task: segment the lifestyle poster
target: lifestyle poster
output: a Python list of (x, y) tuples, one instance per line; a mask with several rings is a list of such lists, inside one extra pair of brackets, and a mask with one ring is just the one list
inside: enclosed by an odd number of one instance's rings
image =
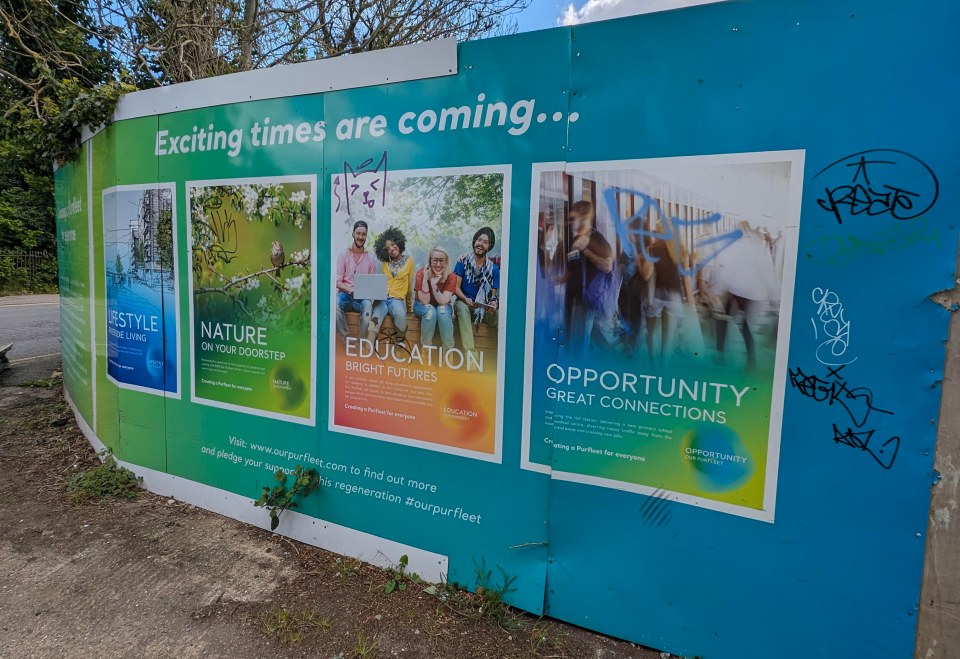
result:
[(316, 177), (291, 176), (188, 182), (191, 248), (190, 304), (191, 322), (191, 382), (193, 399), (198, 403), (312, 426), (315, 416), (314, 389), (316, 364), (315, 345), (315, 249)]
[(507, 253), (510, 166), (493, 166), (447, 169), (387, 171), (386, 154), (380, 160), (349, 165), (331, 176), (331, 317), (337, 320), (330, 344), (331, 430), (495, 462), (501, 460), (502, 360), (505, 326), (507, 264), (500, 256)]
[(104, 269), (106, 300), (107, 374), (110, 381), (123, 388), (176, 398), (180, 398), (178, 359), (179, 355), (176, 216), (175, 186), (171, 183), (133, 186), (118, 186), (104, 190), (102, 194)]
[(769, 152), (662, 159), (535, 166), (532, 188), (531, 238), (528, 317), (523, 466), (566, 480), (658, 496), (757, 519), (773, 520), (784, 383), (796, 254), (803, 152)]

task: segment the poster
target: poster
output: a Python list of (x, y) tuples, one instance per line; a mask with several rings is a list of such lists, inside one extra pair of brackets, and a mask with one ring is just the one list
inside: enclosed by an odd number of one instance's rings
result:
[(803, 160), (802, 151), (535, 166), (533, 179), (529, 284), (526, 384), (527, 388), (523, 467), (567, 480), (659, 496), (772, 522), (793, 283)]
[(106, 296), (107, 378), (122, 388), (180, 398), (178, 360), (179, 354), (176, 217), (175, 185), (163, 183), (112, 187), (103, 191), (104, 272)]
[[(493, 462), (500, 462), (502, 393), (501, 362), (504, 347), (507, 265), (500, 255), (507, 254), (510, 168), (502, 166), (388, 172), (386, 154), (382, 158), (350, 164), (331, 176), (331, 318), (338, 319), (330, 343), (332, 404), (330, 427), (334, 430)], [(374, 282), (375, 291), (356, 289), (362, 276)]]
[(193, 399), (199, 403), (266, 417), (312, 425), (315, 417), (314, 389), (316, 363), (315, 344), (315, 248), (316, 178), (311, 176), (292, 176), (188, 182), (191, 247), (190, 305), (191, 321), (191, 382)]

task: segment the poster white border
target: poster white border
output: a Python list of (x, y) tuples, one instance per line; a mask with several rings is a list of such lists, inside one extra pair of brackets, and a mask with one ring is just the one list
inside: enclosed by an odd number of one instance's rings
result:
[(331, 241), (330, 262), (330, 295), (329, 312), (331, 332), (328, 340), (329, 362), (328, 428), (332, 432), (362, 437), (499, 464), (502, 460), (505, 347), (509, 317), (507, 308), (509, 296), (509, 255), (506, 248), (510, 245), (510, 225), (512, 164), (396, 170), (389, 171), (390, 178), (400, 176), (407, 177), (450, 176), (476, 174), (503, 174), (503, 180), (500, 252), (502, 257), (500, 272), (501, 283), (497, 339), (498, 345), (497, 379), (496, 384), (495, 445), (493, 454), (457, 447), (339, 425), (335, 423), (336, 387), (336, 333), (335, 329), (336, 307), (336, 297), (332, 292), (336, 277), (336, 261), (334, 257), (343, 246), (333, 244), (333, 226), (331, 209), (330, 236)]
[(768, 429), (763, 502), (761, 510), (633, 483), (557, 470), (530, 460), (533, 371), (533, 359), (535, 314), (530, 304), (527, 305), (524, 372), (524, 402), (521, 438), (521, 469), (550, 475), (554, 479), (649, 495), (703, 508), (770, 523), (774, 522), (784, 402), (795, 282), (805, 155), (805, 150), (791, 150), (697, 155), (657, 158), (575, 162), (542, 162), (532, 164), (530, 205), (527, 291), (528, 301), (536, 292), (537, 231), (541, 174), (546, 171), (580, 172), (621, 170), (634, 167), (648, 171), (661, 166), (673, 167), (684, 164), (709, 165), (725, 165), (787, 162), (791, 163), (787, 207), (787, 217), (784, 235), (786, 242), (777, 345), (772, 383), (770, 418)]
[[(106, 227), (103, 217), (107, 195), (112, 193), (153, 190), (169, 190), (171, 194), (172, 213), (173, 269), (176, 276), (174, 291), (174, 300), (176, 352), (177, 358), (175, 378), (178, 390), (174, 392), (120, 382), (109, 374), (109, 348), (105, 357), (105, 375), (108, 381), (122, 389), (179, 400), (182, 395), (182, 356), (181, 345), (179, 244), (177, 226), (178, 220), (176, 182), (157, 182), (140, 184), (118, 185), (103, 189), (101, 193), (101, 236), (106, 244)], [(104, 251), (104, 268), (101, 274), (104, 282), (105, 340), (109, 345), (109, 332), (106, 327), (109, 310), (109, 302), (107, 298), (106, 259)]]
[(315, 426), (317, 393), (316, 389), (317, 335), (316, 325), (317, 311), (317, 226), (319, 219), (317, 215), (318, 178), (315, 174), (229, 178), (185, 181), (185, 210), (187, 218), (187, 252), (192, 260), (192, 215), (190, 211), (191, 189), (196, 188), (224, 185), (291, 183), (309, 184), (311, 188), (311, 229), (310, 246), (311, 252), (310, 263), (311, 267), (310, 358), (310, 377), (311, 389), (309, 395), (310, 405), (308, 418), (274, 412), (200, 397), (196, 395), (195, 350), (195, 333), (194, 290), (192, 270), (187, 277), (189, 301), (188, 309), (189, 317), (190, 352), (190, 393), (192, 402), (216, 408), (309, 426)]

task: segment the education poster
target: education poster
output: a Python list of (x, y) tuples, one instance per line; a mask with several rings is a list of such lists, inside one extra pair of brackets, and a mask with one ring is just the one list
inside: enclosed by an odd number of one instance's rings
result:
[(527, 396), (522, 466), (567, 480), (658, 496), (772, 522), (803, 164), (803, 152), (773, 152), (663, 159), (536, 166), (533, 176), (529, 291), (526, 378)]
[(504, 342), (507, 263), (500, 258), (507, 250), (510, 166), (496, 166), (433, 170), (387, 171), (387, 155), (362, 163), (348, 163), (331, 177), (331, 317), (337, 320), (330, 344), (331, 430), (495, 462), (501, 459), (502, 382), (500, 364)]
[(190, 307), (191, 321), (191, 382), (193, 399), (199, 403), (266, 417), (313, 425), (315, 415), (313, 384), (316, 370), (315, 339), (315, 249), (316, 177), (310, 176), (291, 176), (188, 182), (191, 247)]
[(111, 187), (102, 192), (102, 203), (106, 302), (107, 378), (122, 388), (176, 398), (180, 398), (178, 358), (179, 354), (178, 311), (176, 209), (174, 185), (162, 183)]

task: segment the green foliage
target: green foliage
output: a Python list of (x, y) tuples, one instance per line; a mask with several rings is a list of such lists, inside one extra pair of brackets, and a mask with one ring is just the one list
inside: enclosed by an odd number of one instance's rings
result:
[(288, 475), (282, 470), (277, 470), (274, 477), (279, 483), (272, 488), (264, 486), (261, 495), (253, 504), (258, 507), (265, 507), (270, 511), (271, 525), (271, 531), (275, 530), (279, 524), (280, 515), (287, 509), (293, 509), (299, 507), (295, 497), (306, 497), (315, 490), (319, 488), (320, 480), (316, 469), (305, 469), (299, 464), (291, 474), (293, 481), (289, 489), (287, 485)]
[(92, 23), (84, 3), (34, 0), (5, 0), (0, 6), (0, 18), (4, 27), (0, 31), (0, 249), (53, 251), (56, 247), (53, 196), (53, 163), (71, 160), (77, 153), (83, 125), (94, 127), (107, 123), (121, 95), (134, 87), (112, 79), (116, 65), (87, 31)]
[(176, 276), (173, 265), (173, 238), (172, 234), (173, 216), (172, 209), (166, 208), (161, 211), (157, 229), (156, 242), (160, 261), (161, 269)]
[(362, 564), (360, 560), (353, 558), (342, 558), (338, 557), (336, 560), (337, 570), (335, 576), (342, 585), (356, 576)]
[(132, 86), (121, 82), (109, 82), (86, 88), (81, 81), (74, 78), (62, 80), (51, 77), (47, 81), (47, 90), (39, 102), (39, 109), (31, 106), (30, 101), (16, 100), (7, 112), (4, 131), (8, 137), (31, 147), (39, 157), (49, 163), (56, 162), (61, 163), (73, 160), (79, 153), (80, 140), (84, 126), (95, 128), (109, 123), (117, 103), (122, 95), (136, 89)]
[[(355, 209), (351, 207), (350, 225), (355, 220), (366, 220), (371, 228), (369, 241), (375, 244), (388, 226), (393, 226), (401, 230), (406, 239), (406, 253), (413, 257), (418, 267), (426, 262), (428, 250), (437, 245), (445, 249), (451, 257), (451, 267), (460, 255), (472, 251), (471, 240), (475, 232), (483, 226), (491, 226), (499, 242), (502, 237), (503, 194), (504, 175), (491, 173), (460, 175), (395, 178), (390, 182), (390, 197), (387, 207), (368, 208), (362, 205)], [(496, 245), (492, 253), (498, 253), (500, 245)]]
[(281, 642), (288, 644), (294, 644), (299, 643), (309, 629), (318, 629), (324, 633), (332, 627), (332, 618), (325, 616), (321, 616), (314, 608), (300, 611), (290, 610), (282, 606), (266, 612), (262, 620), (262, 630), (268, 635), (276, 638)]
[(374, 653), (379, 644), (379, 641), (375, 634), (373, 638), (368, 638), (362, 631), (358, 631), (355, 645), (353, 649), (353, 656), (357, 659), (368, 659), (374, 656)]
[[(312, 280), (309, 227), (312, 210), (309, 188), (303, 184), (254, 184), (191, 188), (190, 207), (192, 222), (192, 265), (195, 299), (200, 307), (228, 302), (232, 313), (239, 312), (255, 323), (269, 327), (283, 326), (309, 330)], [(271, 239), (283, 235), (283, 263), (278, 267), (271, 262), (272, 250)], [(282, 231), (260, 231), (258, 225), (278, 226)], [(254, 250), (250, 245), (260, 237), (264, 239)]]
[(481, 559), (480, 563), (475, 565), (476, 579), (476, 595), (481, 599), (478, 614), (495, 622), (503, 629), (515, 629), (518, 625), (516, 616), (511, 609), (503, 600), (506, 594), (515, 590), (516, 575), (510, 576), (502, 567), (496, 566), (501, 578), (498, 582), (493, 580), (493, 571), (486, 568), (485, 560)]
[(38, 380), (30, 381), (21, 383), (19, 386), (26, 388), (53, 388), (59, 384), (59, 379), (40, 379)]
[[(26, 267), (17, 267), (11, 254), (0, 253), (0, 294), (56, 293), (58, 282), (58, 268), (56, 258), (51, 255), (41, 260), (39, 265), (33, 273)], [(0, 226), (0, 234), (2, 234), (2, 226)]]
[(493, 578), (493, 571), (486, 568), (485, 562), (482, 558), (480, 563), (475, 565), (476, 581), (474, 595), (456, 583), (447, 581), (424, 588), (424, 592), (437, 598), (449, 609), (472, 620), (493, 622), (506, 631), (516, 630), (520, 624), (518, 614), (503, 601), (506, 594), (515, 590), (516, 576), (511, 576), (499, 566), (500, 579), (496, 582)]
[(95, 498), (135, 499), (140, 493), (141, 479), (131, 471), (118, 465), (114, 457), (108, 450), (101, 454), (103, 462), (95, 467), (74, 475), (68, 483), (68, 492), (71, 502), (78, 503)]
[(503, 176), (499, 174), (469, 174), (443, 177), (414, 177), (403, 179), (396, 184), (396, 190), (391, 189), (391, 195), (412, 193), (411, 199), (416, 199), (417, 210), (425, 215), (428, 221), (436, 222), (439, 226), (459, 228), (466, 224), (489, 225), (499, 226), (502, 218)]
[(397, 565), (387, 568), (388, 580), (384, 587), (385, 593), (389, 594), (395, 591), (404, 591), (407, 587), (407, 582), (421, 583), (421, 578), (415, 573), (411, 573), (407, 572), (409, 557), (405, 554), (401, 556)]
[(529, 654), (534, 657), (549, 657), (566, 656), (562, 635), (556, 629), (553, 623), (544, 620), (540, 618), (533, 625), (529, 632)]
[[(33, 145), (24, 141), (0, 138), (0, 250), (40, 250), (52, 252), (56, 248), (54, 200), (52, 171), (50, 161), (42, 158)], [(0, 118), (0, 129), (5, 121)]]

